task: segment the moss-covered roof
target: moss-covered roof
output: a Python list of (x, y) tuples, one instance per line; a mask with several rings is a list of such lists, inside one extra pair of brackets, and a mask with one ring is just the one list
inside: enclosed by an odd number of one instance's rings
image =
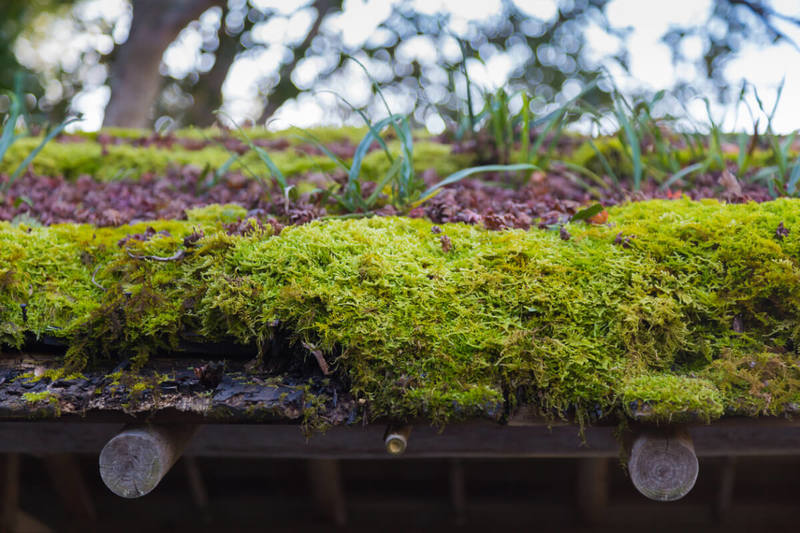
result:
[[(244, 236), (229, 236), (221, 225), (245, 214), (241, 207), (217, 206), (191, 211), (188, 221), (156, 221), (117, 228), (65, 225), (38, 227), (0, 223), (0, 344), (19, 348), (32, 337), (58, 337), (69, 346), (64, 364), (73, 372), (99, 361), (133, 357), (134, 367), (158, 352), (177, 348), (181, 340), (226, 341), (262, 346), (280, 329), (298, 341), (297, 358), (319, 351), (375, 417), (427, 417), (440, 422), (530, 403), (550, 414), (573, 414), (583, 421), (614, 413), (657, 420), (712, 419), (731, 414), (772, 415), (795, 412), (800, 404), (800, 225), (800, 200), (780, 199), (769, 203), (732, 205), (684, 200), (631, 203), (610, 209), (606, 225), (567, 224), (568, 241), (559, 230), (493, 231), (461, 224), (443, 225), (440, 232), (425, 220), (404, 218), (329, 220), (284, 229), (277, 237), (268, 225)], [(131, 234), (147, 235), (141, 240), (118, 241)]]

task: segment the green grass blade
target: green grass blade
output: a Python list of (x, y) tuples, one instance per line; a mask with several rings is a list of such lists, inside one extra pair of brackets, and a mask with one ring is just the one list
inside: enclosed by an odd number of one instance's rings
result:
[(592, 139), (589, 139), (588, 142), (590, 146), (593, 150), (600, 161), (607, 175), (613, 179), (615, 183), (619, 183), (618, 177), (614, 171), (608, 160), (602, 152), (597, 146)]
[[(329, 93), (340, 99), (344, 103), (354, 112), (360, 115), (368, 129), (372, 126), (372, 122), (363, 110), (357, 108), (351, 104), (348, 100), (331, 90), (321, 90), (316, 93)], [(378, 135), (377, 140), (386, 154), (390, 161), (393, 159), (392, 155), (383, 139)], [(303, 130), (306, 135), (313, 136), (308, 130), (299, 128)], [(322, 148), (322, 143), (317, 139), (316, 144)]]
[(385, 187), (395, 179), (395, 177), (400, 171), (403, 162), (401, 158), (396, 158), (389, 170), (380, 181), (376, 182), (376, 187), (372, 194), (366, 199), (366, 205), (370, 210), (372, 208)]
[[(269, 170), (273, 179), (279, 184), (282, 194), (286, 195), (288, 184), (285, 176), (282, 172), (272, 160), (266, 150), (256, 145), (245, 132), (233, 119), (230, 115), (221, 111), (214, 112), (226, 116), (234, 125), (248, 147), (256, 153)], [(263, 182), (264, 180), (253, 173), (242, 163), (243, 168), (249, 172), (254, 177)]]
[(509, 172), (525, 170), (538, 170), (537, 166), (529, 164), (514, 164), (510, 165), (488, 165), (472, 167), (455, 172), (429, 188), (421, 195), (420, 199), (413, 203), (413, 207), (417, 206), (434, 196), (440, 189), (446, 186), (459, 181), (469, 176), (477, 173), (492, 172)]
[(343, 169), (345, 172), (349, 172), (350, 169), (345, 162), (340, 159), (337, 155), (332, 152), (323, 144), (321, 140), (309, 132), (304, 130), (304, 134), (299, 134), (291, 135), (294, 137), (310, 143), (317, 147), (321, 151), (330, 159), (336, 163), (336, 165)]
[(215, 177), (215, 181), (219, 181), (230, 169), (233, 164), (237, 161), (239, 157), (238, 154), (233, 154), (229, 159), (224, 162), (215, 172), (214, 177)]
[(623, 100), (617, 95), (616, 100), (617, 106), (614, 112), (624, 131), (630, 148), (634, 174), (633, 179), (634, 190), (639, 191), (642, 179), (642, 171), (641, 148), (634, 129), (629, 120), (623, 107)]
[(559, 126), (566, 114), (566, 110), (562, 110), (561, 114), (552, 117), (550, 121), (549, 121), (538, 135), (531, 149), (531, 153), (533, 154), (533, 160), (538, 164), (542, 163), (539, 159), (539, 154), (541, 147), (550, 131), (555, 127)]
[(740, 132), (737, 136), (738, 153), (737, 154), (737, 174), (741, 176), (746, 172), (749, 156), (748, 158), (747, 148), (750, 137), (746, 132)]
[(288, 183), (285, 176), (282, 172), (272, 160), (266, 150), (258, 146), (251, 142), (249, 142), (250, 147), (254, 150), (261, 160), (268, 168), (272, 176), (278, 183), (281, 188), (281, 190), (284, 194), (288, 186)]
[(573, 171), (583, 175), (589, 178), (597, 184), (602, 188), (607, 188), (607, 185), (603, 179), (599, 175), (587, 168), (567, 161), (559, 160), (554, 160), (553, 163), (561, 165), (566, 168)]
[(354, 154), (352, 163), (349, 170), (348, 177), (348, 181), (357, 181), (359, 176), (362, 163), (364, 158), (373, 142), (380, 138), (380, 132), (394, 121), (403, 119), (402, 115), (391, 115), (370, 126), (367, 133), (359, 143)]
[(394, 180), (394, 188), (395, 194), (393, 200), (399, 207), (404, 208), (408, 202), (419, 190), (413, 165), (413, 136), (410, 124), (407, 117), (402, 117), (401, 120), (392, 122), (392, 126), (401, 142), (402, 152), (401, 165), (398, 178)]
[(521, 151), (524, 162), (530, 163), (530, 96), (527, 91), (523, 91), (521, 96), (522, 96), (523, 105), (521, 111), (522, 122), (521, 135)]
[(357, 147), (348, 173), (348, 178), (345, 188), (344, 196), (347, 198), (351, 206), (358, 205), (359, 208), (363, 208), (363, 198), (361, 197), (360, 176), (361, 168), (364, 158), (368, 152), (373, 141), (380, 137), (380, 132), (387, 126), (396, 121), (405, 118), (400, 115), (391, 115), (370, 126), (368, 131)]
[(563, 113), (584, 96), (596, 87), (600, 80), (596, 79), (585, 86), (580, 93), (566, 102), (559, 108), (538, 119), (534, 120), (532, 126), (535, 127), (550, 122), (557, 116)]
[(81, 117), (72, 117), (65, 120), (50, 131), (42, 140), (25, 158), (16, 169), (9, 179), (5, 186), (8, 188), (28, 166), (41, 151), (45, 145), (58, 135), (71, 123), (81, 120)]
[(466, 67), (467, 51), (467, 47), (465, 41), (459, 37), (454, 35), (460, 47), (462, 54), (461, 68), (465, 78), (466, 88), (467, 107), (470, 129), (470, 134), (474, 133), (474, 131), (477, 121), (473, 110), (473, 106), (471, 90), (471, 78), (470, 78)]
[(13, 94), (9, 94), (10, 102), (11, 102), (9, 114), (4, 126), (2, 134), (0, 137), (0, 160), (1, 162), (7, 150), (19, 137), (15, 132), (16, 123), (21, 111), (21, 104), (18, 98)]
[(797, 185), (800, 180), (800, 160), (796, 160), (786, 186), (786, 190), (789, 195), (794, 195), (797, 191)]
[(596, 203), (575, 213), (570, 219), (571, 222), (575, 222), (589, 219), (602, 212), (606, 208), (600, 203)]
[(393, 114), (381, 90), (380, 86), (376, 80), (372, 76), (364, 64), (352, 55), (346, 55), (346, 57), (357, 63), (366, 75), (372, 84), (376, 92), (384, 105), (388, 115), (390, 116)]
[(566, 114), (557, 122), (555, 130), (551, 138), (545, 151), (545, 162), (549, 162), (558, 143), (560, 139), (563, 134), (564, 129), (566, 125)]
[(751, 178), (754, 181), (768, 181), (770, 177), (774, 176), (778, 171), (778, 166), (770, 166), (762, 168), (755, 173)]
[(673, 184), (692, 173), (700, 170), (707, 167), (707, 163), (696, 163), (686, 167), (675, 173), (662, 183), (659, 188), (662, 190), (665, 190), (672, 186)]

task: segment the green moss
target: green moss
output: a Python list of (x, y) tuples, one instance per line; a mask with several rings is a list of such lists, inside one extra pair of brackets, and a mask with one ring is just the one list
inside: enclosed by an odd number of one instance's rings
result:
[[(167, 229), (171, 235), (120, 247), (115, 243), (125, 234), (143, 231), (145, 225), (108, 229), (66, 225), (32, 229), (0, 222), (0, 340), (19, 347), (26, 333), (60, 336), (70, 344), (66, 367), (77, 371), (91, 361), (121, 353), (140, 365), (155, 351), (176, 348), (183, 332), (197, 332), (209, 341), (226, 340), (264, 345), (272, 333), (271, 323), (278, 319), (296, 338), (321, 348), (336, 369), (348, 375), (354, 395), (366, 402), (371, 416), (403, 417), (419, 415), (441, 421), (483, 413), (499, 414), (503, 403), (533, 402), (546, 412), (586, 417), (588, 412), (626, 412), (658, 421), (691, 417), (709, 420), (726, 414), (780, 414), (800, 402), (800, 264), (800, 201), (786, 199), (760, 204), (727, 205), (686, 200), (633, 203), (609, 209), (609, 225), (569, 224), (570, 241), (562, 241), (557, 232), (537, 230), (493, 232), (467, 225), (441, 225), (454, 247), (445, 254), (430, 222), (418, 219), (384, 218), (321, 221), (286, 229), (278, 236), (263, 233), (234, 238), (220, 231), (220, 222), (237, 215), (220, 206), (193, 213), (190, 222), (151, 222), (156, 230)], [(158, 262), (129, 256), (172, 255), (196, 226), (206, 235), (178, 261)], [(781, 239), (775, 233), (780, 222), (791, 232)], [(630, 238), (626, 247), (614, 243), (619, 233)], [(100, 265), (95, 280), (107, 290), (92, 285), (90, 275)], [(27, 304), (27, 322), (23, 322), (20, 305)]]
[(622, 401), (627, 413), (633, 417), (666, 422), (692, 421), (699, 417), (708, 420), (721, 416), (723, 412), (722, 396), (719, 390), (710, 380), (671, 375), (642, 375), (628, 380), (622, 388)]
[[(59, 417), (60, 413), (60, 410), (58, 406), (58, 397), (52, 392), (48, 390), (38, 392), (29, 392), (22, 395), (23, 401), (33, 404), (39, 404), (47, 408), (54, 410), (54, 414)], [(43, 412), (39, 414), (45, 415), (48, 413)]]
[[(71, 143), (49, 142), (32, 163), (35, 171), (44, 175), (76, 178), (85, 174), (104, 181), (126, 178), (136, 179), (147, 173), (163, 174), (171, 166), (195, 165), (200, 168), (219, 169), (230, 159), (231, 153), (221, 145), (211, 144), (199, 150), (190, 150), (177, 143), (169, 148), (135, 146), (131, 144), (108, 144), (104, 147), (96, 141), (98, 132), (82, 134), (87, 141)], [(331, 172), (337, 168), (336, 162), (323, 155), (308, 155), (295, 149), (296, 145), (307, 144), (299, 130), (277, 132), (255, 129), (247, 132), (249, 138), (286, 139), (292, 146), (283, 150), (268, 150), (269, 156), (286, 176), (296, 176), (312, 171)], [(415, 145), (415, 167), (419, 173), (428, 168), (435, 168), (440, 175), (444, 176), (468, 165), (472, 158), (465, 154), (451, 156), (449, 146), (425, 140), (429, 135), (418, 133), (422, 140)], [(39, 144), (40, 138), (22, 138), (14, 143), (0, 162), (0, 172), (11, 172)], [(347, 141), (356, 146), (367, 131), (361, 128), (322, 128), (311, 131), (317, 138), (326, 143)], [(375, 179), (387, 170), (390, 166), (383, 151), (373, 151), (363, 161), (363, 171), (367, 179)], [(231, 166), (231, 170), (246, 171), (268, 178), (270, 173), (254, 151), (249, 151)], [(190, 129), (177, 131), (178, 136), (191, 139), (214, 139), (221, 133), (215, 129), (205, 130)], [(139, 130), (110, 129), (103, 132), (124, 139), (134, 139), (148, 136), (150, 132)], [(393, 140), (390, 145), (395, 152), (399, 152), (399, 143)]]
[(199, 223), (204, 224), (229, 223), (233, 223), (247, 215), (247, 210), (236, 204), (227, 204), (223, 205), (215, 204), (198, 208), (186, 209), (187, 221), (195, 224)]
[(64, 367), (60, 368), (53, 368), (45, 370), (39, 374), (33, 372), (29, 372), (19, 375), (16, 379), (22, 379), (28, 382), (34, 383), (47, 378), (48, 382), (53, 382), (61, 380), (68, 381), (73, 381), (81, 379), (87, 379), (84, 375), (78, 372), (68, 373)]

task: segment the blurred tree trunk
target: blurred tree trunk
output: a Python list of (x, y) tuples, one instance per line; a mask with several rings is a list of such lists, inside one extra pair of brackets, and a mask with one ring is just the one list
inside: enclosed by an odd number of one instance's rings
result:
[(210, 7), (225, 4), (224, 0), (133, 0), (133, 15), (129, 36), (126, 42), (122, 44), (111, 68), (111, 97), (105, 113), (104, 126), (134, 127), (143, 128), (149, 126), (151, 110), (158, 95), (161, 84), (161, 75), (159, 69), (164, 51), (175, 39), (183, 28)]

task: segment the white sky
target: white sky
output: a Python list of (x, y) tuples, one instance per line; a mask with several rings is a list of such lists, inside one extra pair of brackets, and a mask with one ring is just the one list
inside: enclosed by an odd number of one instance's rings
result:
[[(631, 26), (632, 30), (626, 43), (631, 59), (631, 71), (629, 75), (618, 69), (610, 69), (615, 82), (622, 90), (638, 88), (657, 90), (671, 87), (676, 80), (691, 81), (699, 77), (692, 65), (673, 66), (669, 48), (659, 40), (672, 24), (685, 25), (707, 19), (713, 0), (612, 0), (605, 11), (615, 27)], [(738, 87), (744, 77), (756, 88), (768, 107), (772, 106), (778, 84), (785, 78), (785, 85), (774, 124), (776, 131), (787, 132), (800, 128), (800, 52), (787, 42), (776, 46), (762, 47), (746, 44), (739, 55), (728, 64), (725, 75)], [(256, 82), (275, 68), (285, 51), (281, 42), (301, 40), (313, 19), (308, 9), (296, 12), (289, 21), (277, 19), (254, 31), (254, 39), (267, 45), (263, 52), (241, 59), (234, 64), (224, 87), (226, 111), (239, 120), (258, 115)], [(378, 24), (388, 16), (392, 0), (344, 0), (345, 13), (325, 23), (340, 31), (346, 44), (358, 46), (370, 38)], [(469, 20), (485, 19), (499, 10), (499, 0), (412, 0), (415, 8), (426, 13), (448, 10), (454, 13), (453, 24), (456, 33), (464, 30)], [(321, 104), (334, 97), (323, 95), (304, 95), (298, 102), (283, 107), (278, 115), (283, 119), (276, 124), (309, 126), (333, 118), (324, 116)], [(91, 131), (102, 124), (102, 111), (109, 96), (108, 87), (99, 86), (76, 99), (74, 106), (84, 112), (86, 119), (80, 126)], [(488, 59), (485, 66), (476, 61), (470, 67), (471, 77), (490, 88), (505, 77), (513, 66), (509, 57), (498, 55)], [(168, 71), (178, 73), (188, 64), (196, 64), (198, 52), (197, 36), (187, 34), (179, 46), (173, 46), (165, 56)], [(606, 34), (597, 25), (587, 29), (589, 42), (598, 58), (614, 52), (620, 45), (619, 40)], [(515, 0), (519, 7), (533, 16), (546, 20), (555, 15), (556, 0)], [(733, 124), (735, 110), (714, 107), (714, 118), (728, 128), (751, 126), (746, 110), (739, 110), (739, 124)], [(304, 0), (259, 0), (259, 6), (278, 8), (289, 17)], [(91, 0), (88, 8), (122, 12), (126, 9), (124, 0)], [(800, 0), (779, 0), (772, 3), (781, 12), (800, 17)], [(699, 57), (703, 44), (699, 39), (686, 39), (682, 46), (687, 55)], [(684, 103), (697, 120), (704, 120), (706, 115), (704, 104), (698, 100)], [(409, 55), (430, 53), (423, 44), (410, 42), (403, 50)], [(787, 23), (776, 23), (778, 27), (800, 43), (800, 30)], [(346, 89), (353, 102), (369, 95), (351, 94), (357, 84), (349, 84)], [(748, 102), (754, 110), (757, 104), (751, 94)], [(58, 52), (64, 56), (63, 41)], [(301, 71), (297, 80), (304, 79)]]

